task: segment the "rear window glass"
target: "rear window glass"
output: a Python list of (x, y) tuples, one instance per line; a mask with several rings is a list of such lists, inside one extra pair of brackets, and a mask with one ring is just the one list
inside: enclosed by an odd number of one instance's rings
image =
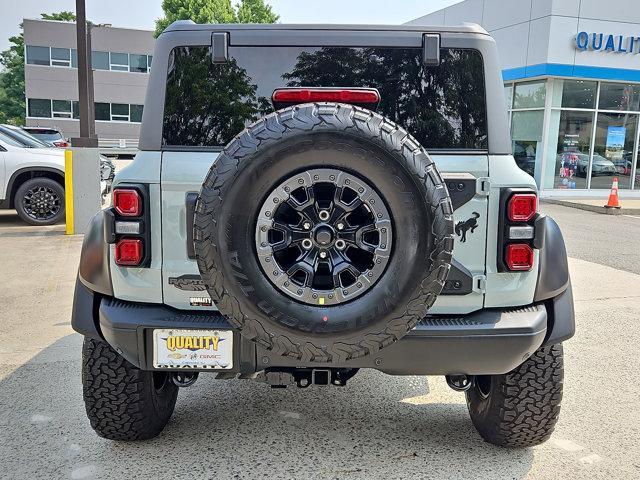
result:
[(55, 141), (65, 138), (59, 132), (51, 130), (36, 130), (38, 131), (27, 130), (31, 135), (41, 140), (49, 142)]
[(406, 128), (427, 149), (487, 149), (487, 128), (483, 62), (477, 50), (442, 49), (440, 66), (425, 66), (422, 62), (422, 50), (417, 48), (287, 47), (229, 47), (230, 61), (223, 64), (213, 64), (209, 47), (178, 47), (170, 53), (163, 127), (163, 141), (164, 145), (209, 147), (224, 146), (249, 123), (273, 111), (271, 97), (274, 90), (283, 87), (362, 87), (377, 88), (382, 97), (377, 111)]

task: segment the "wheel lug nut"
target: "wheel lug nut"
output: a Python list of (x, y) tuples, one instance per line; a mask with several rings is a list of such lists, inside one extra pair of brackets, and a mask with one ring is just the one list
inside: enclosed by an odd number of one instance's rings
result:
[(310, 222), (304, 222), (303, 227), (306, 231), (307, 230), (311, 229), (311, 225), (312, 226)]
[(320, 258), (325, 259), (327, 258), (327, 252), (323, 251), (322, 250), (319, 254)]
[(337, 227), (338, 230), (342, 230), (344, 229), (344, 225), (341, 221), (340, 223), (338, 223), (336, 227)]

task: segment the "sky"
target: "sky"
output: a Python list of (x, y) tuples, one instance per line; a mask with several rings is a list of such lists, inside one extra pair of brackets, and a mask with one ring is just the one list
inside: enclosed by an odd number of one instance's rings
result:
[[(353, 23), (400, 24), (456, 3), (462, 0), (270, 0), (266, 0), (280, 16), (280, 23)], [(86, 0), (87, 18), (95, 23), (109, 23), (115, 26), (154, 30), (155, 19), (162, 16), (161, 0)], [(8, 37), (19, 33), (19, 25), (23, 18), (40, 18), (40, 13), (51, 13), (66, 10), (75, 11), (75, 0), (0, 0), (0, 51), (9, 47)]]

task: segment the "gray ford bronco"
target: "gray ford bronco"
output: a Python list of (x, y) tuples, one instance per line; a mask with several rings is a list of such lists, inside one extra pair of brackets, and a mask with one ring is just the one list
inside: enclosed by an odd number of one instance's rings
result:
[(574, 311), (565, 246), (556, 222), (538, 213), (535, 181), (515, 165), (511, 147), (496, 45), (480, 27), (233, 25), (197, 25), (187, 20), (172, 24), (157, 40), (143, 117), (139, 155), (115, 177), (112, 206), (96, 215), (84, 240), (72, 316), (73, 329), (84, 335), (82, 381), (87, 414), (98, 435), (115, 440), (146, 440), (159, 434), (172, 416), (179, 388), (191, 385), (200, 374), (212, 373), (219, 379), (252, 379), (274, 387), (323, 385), (344, 386), (361, 368), (372, 368), (391, 375), (444, 375), (452, 389), (465, 392), (471, 420), (486, 441), (508, 447), (532, 446), (549, 438), (559, 414), (563, 382), (562, 342), (574, 334)]

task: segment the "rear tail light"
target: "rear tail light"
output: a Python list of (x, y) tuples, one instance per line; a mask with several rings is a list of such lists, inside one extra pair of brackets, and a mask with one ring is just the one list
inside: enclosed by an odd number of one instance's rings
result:
[(71, 146), (71, 144), (65, 140), (58, 140), (60, 141), (55, 141), (54, 140), (53, 145), (57, 147), (66, 148)]
[(515, 193), (508, 202), (507, 211), (508, 209), (508, 219), (513, 222), (528, 222), (535, 216), (537, 209), (537, 195), (533, 193)]
[(115, 250), (115, 264), (122, 266), (136, 266), (140, 265), (143, 259), (143, 245), (141, 239), (123, 238), (116, 243)]
[(508, 244), (506, 251), (506, 256), (505, 261), (509, 269), (513, 271), (529, 271), (533, 267), (534, 257), (533, 249), (527, 244), (523, 243), (518, 243), (516, 244)]
[(380, 100), (380, 95), (378, 91), (374, 89), (341, 89), (313, 88), (284, 88), (273, 91), (272, 99), (275, 106), (293, 105), (297, 104), (313, 102), (333, 102), (360, 105), (377, 105)]
[(116, 265), (124, 267), (135, 267), (146, 268), (151, 266), (152, 255), (150, 227), (151, 221), (149, 187), (144, 184), (119, 184), (113, 191), (113, 206), (104, 212), (104, 234), (106, 242), (114, 245), (113, 258)]
[(113, 206), (118, 214), (125, 217), (135, 217), (140, 216), (142, 209), (142, 203), (140, 195), (136, 189), (115, 189), (113, 192)]
[(536, 192), (530, 189), (507, 188), (502, 190), (500, 200), (500, 225), (498, 243), (498, 270), (503, 272), (516, 271), (530, 271), (534, 266), (536, 238), (535, 218), (537, 220), (537, 212), (538, 200)]

